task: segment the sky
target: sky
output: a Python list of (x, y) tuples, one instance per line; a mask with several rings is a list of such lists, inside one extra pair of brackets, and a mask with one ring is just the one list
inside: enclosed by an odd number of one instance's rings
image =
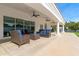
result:
[(66, 22), (70, 22), (71, 21), (75, 22), (79, 22), (79, 3), (56, 3), (56, 5), (63, 17)]

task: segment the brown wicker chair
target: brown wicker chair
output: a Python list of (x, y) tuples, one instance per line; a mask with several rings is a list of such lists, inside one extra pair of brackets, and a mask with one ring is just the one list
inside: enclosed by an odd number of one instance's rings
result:
[(20, 38), (21, 33), (17, 33), (19, 32), (15, 30), (16, 31), (11, 31), (11, 41), (19, 45), (20, 46), (23, 44), (30, 43), (30, 38), (29, 34), (26, 34), (21, 37)]

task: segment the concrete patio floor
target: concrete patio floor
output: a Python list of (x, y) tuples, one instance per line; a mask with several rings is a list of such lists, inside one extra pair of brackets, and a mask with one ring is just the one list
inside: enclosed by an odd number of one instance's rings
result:
[(21, 56), (19, 55), (24, 56), (28, 56), (26, 55), (33, 56), (31, 55), (36, 56), (34, 55), (39, 56), (79, 56), (79, 39), (75, 34), (71, 33), (61, 33), (61, 35), (57, 36), (53, 36), (53, 35), (49, 38), (43, 38), (41, 37), (40, 39), (36, 40), (33, 41), (32, 39), (30, 44), (26, 44), (22, 45), (19, 49), (17, 45), (11, 42), (8, 42), (0, 44), (0, 55), (8, 55), (12, 56), (16, 55), (14, 56), (18, 55)]

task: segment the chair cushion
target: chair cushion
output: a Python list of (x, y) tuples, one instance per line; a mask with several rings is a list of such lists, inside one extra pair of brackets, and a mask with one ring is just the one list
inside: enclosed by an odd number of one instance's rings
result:
[(25, 34), (29, 34), (29, 33), (25, 28), (24, 32), (25, 30)]
[(45, 36), (50, 35), (48, 34), (52, 31), (49, 29), (43, 29), (45, 30), (40, 31), (40, 35), (44, 35)]
[(23, 39), (23, 36), (20, 30), (16, 30), (16, 31), (18, 34), (20, 39)]
[(25, 31), (23, 30), (21, 30), (21, 34), (24, 35), (25, 33)]

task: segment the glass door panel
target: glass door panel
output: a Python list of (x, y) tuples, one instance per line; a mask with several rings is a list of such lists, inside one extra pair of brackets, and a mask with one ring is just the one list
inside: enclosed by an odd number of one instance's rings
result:
[(15, 19), (11, 17), (4, 16), (4, 21), (3, 19), (4, 23), (4, 37), (6, 37), (10, 36), (10, 31), (15, 30)]

